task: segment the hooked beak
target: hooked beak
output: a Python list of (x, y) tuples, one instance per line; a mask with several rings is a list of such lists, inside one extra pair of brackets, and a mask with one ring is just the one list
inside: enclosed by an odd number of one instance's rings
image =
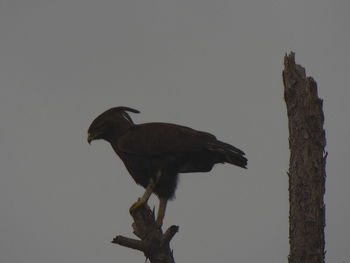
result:
[(94, 140), (94, 136), (92, 134), (88, 133), (87, 137), (87, 141), (90, 145), (92, 143), (90, 142)]

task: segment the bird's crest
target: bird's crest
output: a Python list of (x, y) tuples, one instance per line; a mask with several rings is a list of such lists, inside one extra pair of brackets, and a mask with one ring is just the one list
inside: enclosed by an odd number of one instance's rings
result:
[(120, 107), (115, 107), (109, 110), (109, 111), (116, 112), (120, 113), (121, 115), (122, 116), (131, 123), (133, 123), (132, 119), (131, 118), (127, 112), (127, 111), (130, 112), (135, 113), (139, 113), (141, 112), (137, 110), (132, 108), (123, 106), (118, 106)]

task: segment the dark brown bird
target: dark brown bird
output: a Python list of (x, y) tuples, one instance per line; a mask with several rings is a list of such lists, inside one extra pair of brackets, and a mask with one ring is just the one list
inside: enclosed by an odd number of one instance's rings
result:
[(208, 172), (218, 163), (229, 163), (246, 169), (247, 160), (243, 151), (229, 144), (217, 140), (215, 136), (209, 133), (195, 130), (190, 128), (174, 124), (166, 123), (154, 123), (134, 124), (132, 120), (127, 112), (138, 113), (140, 111), (127, 107), (115, 107), (104, 112), (93, 121), (88, 130), (88, 143), (94, 140), (101, 139), (108, 141), (125, 165), (127, 169), (137, 184), (142, 185), (146, 190), (142, 198), (131, 207), (131, 209), (147, 202), (152, 192), (156, 194), (160, 200), (156, 223), (161, 226), (165, 213), (166, 205), (168, 200), (174, 198), (179, 173)]

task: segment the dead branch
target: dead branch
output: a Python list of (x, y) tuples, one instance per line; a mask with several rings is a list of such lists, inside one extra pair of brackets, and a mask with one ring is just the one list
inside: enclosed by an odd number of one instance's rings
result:
[(130, 212), (135, 222), (132, 225), (135, 235), (141, 239), (141, 240), (134, 239), (126, 237), (120, 236), (115, 237), (112, 242), (119, 245), (133, 249), (138, 250), (143, 252), (147, 259), (149, 259), (151, 263), (175, 263), (173, 256), (172, 250), (170, 248), (170, 241), (178, 231), (179, 227), (174, 225), (170, 227), (163, 233), (162, 229), (158, 227), (155, 221), (154, 213), (151, 210), (148, 205), (142, 205), (135, 209)]

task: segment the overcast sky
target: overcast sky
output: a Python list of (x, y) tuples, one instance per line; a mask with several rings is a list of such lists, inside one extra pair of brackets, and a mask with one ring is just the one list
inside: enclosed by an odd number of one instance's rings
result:
[[(186, 174), (181, 176), (176, 200), (169, 204), (164, 225), (178, 224), (181, 229), (171, 243), (177, 262), (265, 262), (288, 262), (288, 192), (287, 175), (289, 155), (287, 121), (281, 77), (284, 54), (292, 50), (296, 52), (296, 59), (318, 83), (320, 97), (324, 99), (325, 125), (328, 146), (326, 205), (327, 216), (326, 237), (327, 263), (350, 262), (350, 232), (349, 177), (348, 166), (350, 153), (349, 90), (350, 4), (349, 0), (261, 0), (215, 0), (120, 0), (116, 1), (66, 0), (0, 0), (0, 161), (1, 165), (0, 190), (0, 263), (125, 262), (145, 262), (142, 253), (109, 243), (118, 234), (132, 236), (131, 219), (128, 208), (144, 190), (135, 184), (107, 142), (97, 141), (90, 146), (86, 143), (86, 131), (92, 120), (103, 111), (113, 106), (129, 106), (140, 110), (141, 114), (131, 116), (138, 123), (154, 121), (173, 122), (213, 133), (220, 139), (244, 150), (249, 160), (248, 171), (225, 164), (216, 166), (210, 174)], [(149, 204), (159, 205), (153, 197)]]

